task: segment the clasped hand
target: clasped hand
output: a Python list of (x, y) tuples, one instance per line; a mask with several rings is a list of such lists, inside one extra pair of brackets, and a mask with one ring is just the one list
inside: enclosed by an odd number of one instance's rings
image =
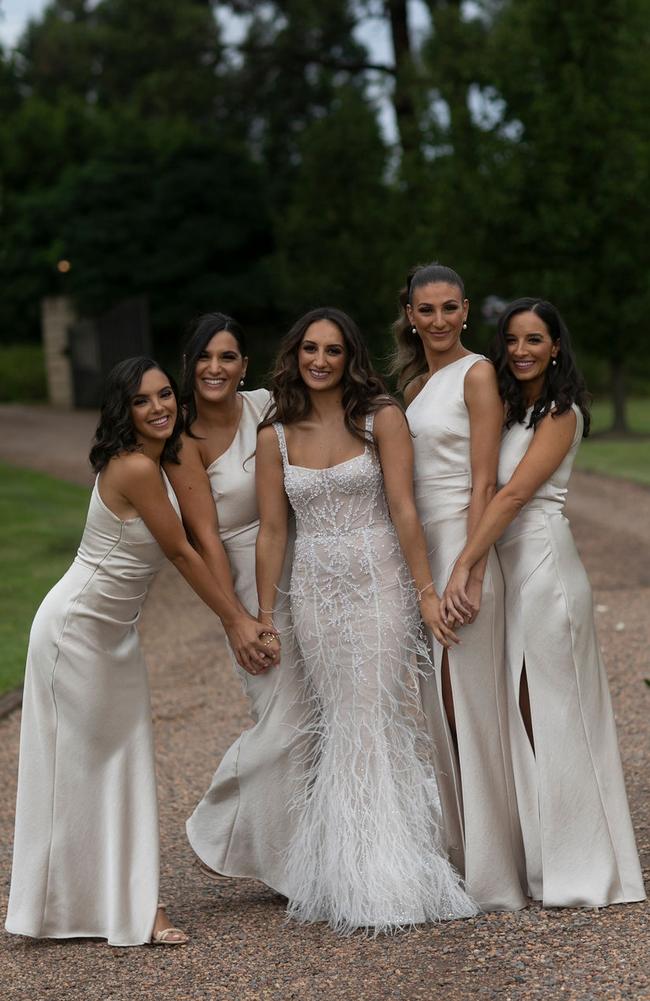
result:
[(447, 649), (454, 643), (459, 643), (459, 639), (453, 629), (453, 623), (448, 623), (444, 615), (441, 600), (433, 590), (423, 595), (420, 602), (420, 615), (425, 625), (432, 633), (437, 641)]
[(440, 602), (445, 623), (452, 625), (460, 625), (469, 624), (475, 620), (480, 608), (482, 589), (482, 582), (479, 578), (472, 575), (471, 568), (458, 561), (454, 567)]
[(257, 675), (279, 664), (281, 648), (279, 633), (271, 626), (262, 624), (247, 614), (243, 614), (226, 628), (229, 641), (239, 665), (251, 675)]

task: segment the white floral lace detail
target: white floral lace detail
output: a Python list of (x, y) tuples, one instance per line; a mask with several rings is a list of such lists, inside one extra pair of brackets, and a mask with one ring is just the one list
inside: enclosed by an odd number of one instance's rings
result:
[[(311, 469), (290, 464), (282, 424), (274, 424), (283, 460), (286, 492), (295, 513), (297, 530), (290, 593), (293, 623), (302, 658), (310, 717), (305, 726), (304, 756), (309, 775), (292, 804), (299, 815), (289, 853), (292, 888), (288, 914), (302, 921), (324, 920), (343, 934), (360, 927), (384, 932), (421, 922), (469, 916), (477, 912), (457, 875), (439, 849), (438, 830), (440, 803), (421, 715), (417, 658), (427, 662), (414, 593), (387, 507), (380, 461), (369, 443), (362, 454), (328, 469)], [(372, 416), (365, 424), (372, 431)]]

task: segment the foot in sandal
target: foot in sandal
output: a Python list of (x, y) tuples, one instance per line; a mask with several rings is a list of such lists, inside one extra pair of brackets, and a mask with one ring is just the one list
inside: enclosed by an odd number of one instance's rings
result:
[(182, 945), (188, 942), (188, 935), (180, 929), (172, 926), (166, 912), (166, 905), (159, 903), (151, 939), (152, 944), (161, 945)]

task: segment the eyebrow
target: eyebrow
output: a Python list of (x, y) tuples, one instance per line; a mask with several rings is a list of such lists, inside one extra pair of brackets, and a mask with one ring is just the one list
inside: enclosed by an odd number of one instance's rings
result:
[[(343, 349), (344, 345), (339, 342), (331, 342), (324, 345), (326, 348), (335, 347)], [(310, 345), (311, 346), (318, 346), (316, 342), (308, 339), (303, 339), (302, 346)]]

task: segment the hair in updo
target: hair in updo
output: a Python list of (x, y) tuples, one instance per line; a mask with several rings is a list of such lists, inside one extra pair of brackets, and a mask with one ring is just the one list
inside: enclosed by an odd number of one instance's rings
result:
[(345, 424), (350, 433), (365, 441), (372, 441), (372, 435), (363, 428), (366, 415), (394, 402), (390, 396), (384, 383), (373, 367), (367, 347), (355, 322), (344, 311), (331, 307), (320, 307), (312, 310), (297, 320), (281, 342), (271, 378), (272, 407), (269, 414), (258, 427), (258, 431), (276, 422), (291, 424), (307, 418), (312, 406), (309, 391), (300, 374), (298, 360), (299, 348), (309, 327), (316, 322), (327, 320), (336, 326), (342, 335), (346, 350), (346, 361), (342, 383), (342, 401)]
[(466, 298), (463, 280), (457, 272), (450, 268), (437, 262), (414, 266), (408, 272), (405, 286), (399, 292), (399, 314), (392, 328), (396, 346), (390, 368), (391, 375), (397, 375), (397, 384), (400, 391), (404, 390), (409, 383), (427, 370), (427, 364), (423, 344), (418, 334), (413, 332), (405, 307), (412, 303), (412, 297), (415, 289), (436, 283), (444, 283), (456, 286), (459, 290), (461, 301)]
[(197, 418), (197, 412), (195, 394), (195, 373), (197, 362), (210, 341), (219, 332), (229, 332), (236, 341), (242, 358), (247, 356), (246, 339), (241, 325), (229, 315), (219, 312), (211, 312), (199, 316), (190, 325), (183, 348), (182, 369), (180, 395), (181, 403), (185, 416), (185, 431), (191, 437), (196, 437), (192, 431), (192, 426)]
[(177, 415), (172, 435), (165, 442), (161, 456), (161, 462), (179, 463), (178, 454), (183, 423), (176, 383), (169, 373), (153, 359), (139, 356), (121, 361), (110, 372), (106, 380), (98, 425), (88, 459), (95, 473), (101, 472), (113, 457), (119, 454), (140, 451), (131, 413), (132, 400), (138, 395), (144, 374), (151, 369), (158, 369), (168, 381), (177, 403)]
[(541, 419), (549, 413), (560, 415), (569, 410), (574, 403), (579, 407), (584, 419), (583, 437), (588, 436), (590, 428), (589, 396), (582, 376), (578, 369), (572, 348), (569, 332), (557, 308), (551, 303), (541, 299), (527, 297), (514, 300), (502, 313), (490, 351), (490, 356), (495, 366), (500, 394), (506, 406), (506, 428), (524, 421), (527, 408), (524, 392), (524, 383), (516, 379), (509, 367), (506, 339), (510, 322), (515, 315), (524, 312), (534, 312), (547, 327), (553, 343), (559, 347), (555, 365), (549, 364), (546, 370), (542, 392), (534, 404), (528, 427), (535, 428)]

